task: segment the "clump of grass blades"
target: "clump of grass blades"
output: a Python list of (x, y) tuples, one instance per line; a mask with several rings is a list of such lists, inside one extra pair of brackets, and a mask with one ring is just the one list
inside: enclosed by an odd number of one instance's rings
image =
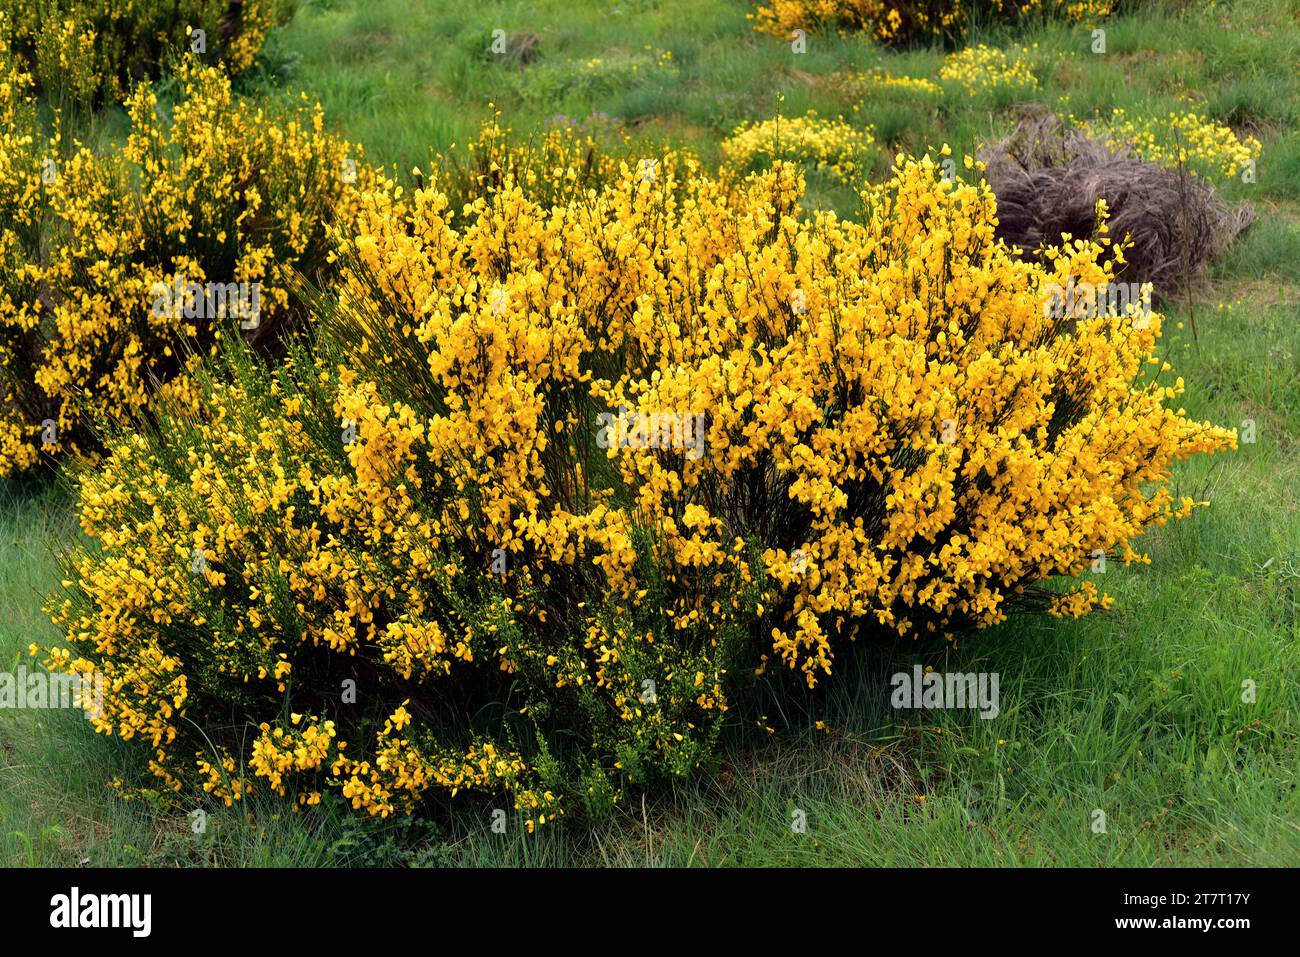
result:
[[(1180, 291), (1255, 220), (1251, 204), (1229, 205), (1220, 200), (1211, 184), (1185, 170), (1172, 170), (1138, 159), (1123, 147), (1102, 142), (1074, 129), (1066, 130), (1055, 114), (1038, 112), (1024, 116), (1010, 135), (982, 147), (978, 156), (985, 165), (985, 175), (998, 199), (998, 236), (1034, 259), (1046, 249), (1061, 244), (1063, 236), (1093, 237), (1104, 223), (1111, 236), (1129, 243), (1115, 275), (1153, 285), (1156, 295), (1167, 298)], [(1107, 214), (1099, 213), (1098, 202), (1104, 202)]]

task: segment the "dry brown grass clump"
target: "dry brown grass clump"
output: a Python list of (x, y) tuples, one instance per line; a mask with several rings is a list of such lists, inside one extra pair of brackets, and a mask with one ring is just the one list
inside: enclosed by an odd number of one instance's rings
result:
[(1190, 172), (1166, 169), (1138, 159), (1125, 149), (1117, 149), (1076, 130), (1065, 130), (1055, 113), (1028, 113), (1009, 136), (980, 148), (979, 157), (986, 165), (985, 175), (998, 199), (998, 237), (1022, 249), (1022, 255), (1036, 259), (1042, 247), (1059, 244), (1063, 235), (1090, 237), (1098, 227), (1097, 202), (1104, 198), (1109, 209), (1109, 233), (1117, 242), (1128, 238), (1133, 245), (1124, 252), (1126, 264), (1117, 274), (1129, 282), (1152, 282), (1156, 296), (1168, 297), (1180, 290), (1254, 221), (1254, 208), (1248, 204), (1229, 206), (1217, 197), (1211, 185)]

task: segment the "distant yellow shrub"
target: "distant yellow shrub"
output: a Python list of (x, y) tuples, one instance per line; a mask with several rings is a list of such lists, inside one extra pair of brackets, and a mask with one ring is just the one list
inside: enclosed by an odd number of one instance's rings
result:
[(987, 21), (1010, 23), (1037, 17), (1061, 17), (1073, 22), (1091, 22), (1110, 15), (1119, 0), (942, 0), (768, 0), (749, 15), (758, 30), (789, 40), (795, 30), (814, 31), (829, 29), (844, 31), (865, 31), (881, 43), (896, 44), (936, 40), (959, 41), (964, 39), (972, 15)]
[(930, 79), (905, 75), (894, 75), (878, 68), (874, 70), (843, 75), (839, 82), (844, 87), (859, 94), (871, 91), (884, 91), (891, 94), (901, 93), (932, 97), (942, 97), (943, 88)]
[(1033, 71), (1033, 52), (1031, 48), (1019, 47), (1006, 51), (980, 44), (947, 55), (940, 72), (941, 80), (958, 82), (970, 96), (974, 96), (1004, 88), (1033, 90), (1037, 88), (1038, 80)]

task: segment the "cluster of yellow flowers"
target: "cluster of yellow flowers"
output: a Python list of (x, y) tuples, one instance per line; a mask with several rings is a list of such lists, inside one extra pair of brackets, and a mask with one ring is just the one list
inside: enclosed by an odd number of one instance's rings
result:
[(940, 72), (940, 79), (958, 83), (972, 96), (1001, 89), (1035, 89), (1039, 83), (1032, 67), (1036, 43), (1032, 48), (1016, 47), (1008, 51), (980, 44), (947, 55)]
[(0, 476), (30, 468), (44, 454), (85, 448), (89, 413), (127, 419), (138, 413), (157, 381), (183, 392), (195, 357), (230, 334), (268, 341), (295, 315), (286, 284), (296, 271), (317, 280), (328, 270), (326, 227), (345, 214), (347, 199), (368, 175), (350, 146), (325, 132), (320, 108), (304, 102), (282, 109), (255, 106), (236, 97), (224, 72), (187, 59), (176, 74), (184, 95), (166, 120), (150, 85), (141, 85), (126, 103), (132, 128), (123, 149), (103, 155), (75, 144), (65, 159), (37, 121), (30, 77), (16, 71), (0, 90), (0, 138), (6, 147), (0, 162), (0, 257), (6, 268), (0, 283)]
[(756, 29), (784, 39), (790, 39), (796, 30), (807, 31), (826, 29), (855, 30), (870, 29), (875, 37), (883, 41), (894, 39), (902, 25), (901, 15), (896, 9), (891, 11), (885, 0), (770, 0), (746, 16), (754, 21)]
[(1040, 11), (1062, 10), (1069, 22), (1078, 23), (1093, 24), (1112, 14), (1118, 5), (1119, 0), (1058, 0), (1053, 4), (1047, 4), (1039, 0), (1030, 0), (1023, 7), (1024, 14)]
[[(382, 178), (362, 189), (353, 229), (336, 232), (340, 279), (309, 351), (290, 342), (285, 360), (268, 369), (234, 343), (222, 371), (195, 373), (202, 402), (159, 401), (157, 430), (119, 433), (100, 468), (80, 471), (78, 508), (91, 545), (71, 555), (66, 594), (49, 606), (73, 649), (47, 652), (52, 669), (102, 672), (109, 690), (96, 729), (150, 743), (153, 771), (168, 787), (198, 786), (232, 802), (262, 786), (313, 803), (327, 786), (374, 815), (402, 812), (431, 791), (506, 790), (530, 829), (572, 809), (608, 807), (625, 783), (690, 773), (709, 757), (725, 714), (760, 670), (778, 662), (816, 685), (855, 636), (944, 634), (997, 622), (1050, 578), (1086, 569), (1099, 548), (1132, 561), (1134, 536), (1194, 506), (1166, 486), (1172, 460), (1234, 446), (1235, 436), (1170, 407), (1183, 387), (1154, 356), (1161, 317), (1108, 313), (1063, 317), (1044, 307), (1052, 288), (1110, 278), (1100, 246), (1076, 240), (1040, 264), (1020, 261), (995, 239), (996, 201), (986, 186), (948, 180), (931, 158), (898, 160), (887, 182), (865, 189), (860, 220), (801, 213), (802, 175), (786, 161), (748, 176), (713, 176), (680, 152), (599, 165), (601, 178), (536, 163), (571, 149), (563, 143), (510, 162), (488, 161), (480, 195), (456, 209), (435, 180), (408, 191)], [(1054, 599), (1056, 614), (1081, 614), (1105, 598), (1086, 588)], [(251, 745), (229, 728), (232, 711), (260, 730)], [(490, 128), (480, 156), (500, 155), (502, 132)]]
[(943, 88), (930, 79), (905, 75), (894, 75), (877, 68), (870, 71), (853, 73), (843, 76), (843, 85), (859, 95), (869, 91), (885, 91), (889, 93), (906, 93), (937, 97), (942, 96)]
[[(20, 409), (27, 391), (7, 384), (13, 379), (34, 383), (35, 368), (23, 349), (28, 332), (39, 324), (37, 307), (42, 284), (39, 265), (33, 254), (40, 248), (43, 200), (42, 167), (39, 158), (52, 145), (41, 125), (32, 95), (34, 84), (9, 50), (0, 44), (0, 318), (0, 409)], [(34, 453), (20, 451), (25, 439), (0, 426), (0, 461), (11, 461), (16, 456), (35, 458)]]
[(262, 46), (269, 29), (292, 12), (290, 0), (10, 0), (0, 1), (0, 41), (20, 56), (44, 93), (57, 103), (89, 105), (119, 102), (138, 78), (156, 76), (161, 64), (184, 53), (199, 53), (210, 63), (220, 62), (232, 74), (247, 69)]
[(1194, 111), (1173, 111), (1163, 116), (1132, 117), (1123, 108), (1116, 108), (1108, 119), (1073, 121), (1090, 135), (1105, 140), (1116, 147), (1127, 147), (1143, 159), (1170, 168), (1188, 166), (1205, 175), (1230, 179), (1239, 175), (1261, 155), (1262, 145), (1253, 135), (1241, 139), (1228, 127)]
[(856, 183), (872, 166), (874, 142), (870, 128), (858, 129), (840, 119), (828, 120), (818, 118), (814, 111), (804, 116), (792, 118), (778, 117), (754, 123), (744, 122), (721, 145), (724, 158), (738, 170), (743, 171), (759, 164), (768, 164), (777, 160), (787, 160), (827, 173), (844, 183)]
[(1110, 15), (1118, 0), (941, 0), (768, 0), (748, 15), (759, 31), (789, 40), (796, 30), (807, 31), (834, 29), (845, 31), (866, 31), (881, 43), (896, 44), (933, 40), (959, 41), (964, 38), (972, 18), (985, 22), (1013, 23), (1035, 17), (1061, 17), (1075, 23), (1095, 21)]
[[(1038, 82), (1034, 67), (1036, 45), (1003, 50), (979, 44), (947, 55), (939, 73), (939, 80), (958, 86), (971, 96), (1005, 89), (1032, 90), (1037, 88)], [(833, 77), (833, 84), (848, 96), (859, 97), (881, 91), (892, 94), (905, 93), (925, 97), (943, 97), (945, 88), (929, 78), (890, 74), (877, 68), (866, 72), (846, 71)]]

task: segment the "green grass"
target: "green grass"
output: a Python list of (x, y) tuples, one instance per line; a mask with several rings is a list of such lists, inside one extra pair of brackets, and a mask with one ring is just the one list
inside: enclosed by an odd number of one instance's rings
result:
[[(714, 771), (662, 794), (630, 796), (611, 818), (594, 826), (491, 833), (492, 804), (438, 803), (423, 820), (363, 821), (335, 800), (301, 815), (277, 800), (209, 812), (207, 832), (193, 835), (182, 809), (117, 798), (104, 782), (141, 775), (143, 750), (92, 735), (84, 719), (61, 712), (0, 711), (0, 864), (455, 865), (1288, 865), (1300, 858), (1300, 191), (1300, 26), (1282, 0), (1189, 6), (1181, 17), (1151, 7), (1106, 23), (1108, 53), (1091, 55), (1089, 30), (1059, 26), (980, 37), (990, 42), (1038, 43), (1043, 85), (1021, 97), (947, 95), (939, 102), (875, 96), (854, 108), (824, 81), (847, 65), (936, 78), (942, 51), (885, 52), (852, 37), (813, 37), (804, 56), (750, 29), (742, 0), (625, 0), (621, 2), (304, 2), (293, 22), (276, 32), (249, 91), (306, 88), (370, 158), (405, 169), (472, 137), (493, 103), (516, 130), (540, 129), (553, 114), (606, 113), (637, 137), (688, 145), (714, 160), (721, 139), (740, 121), (813, 109), (875, 127), (883, 155), (946, 143), (965, 153), (1008, 128), (1025, 98), (1078, 114), (1121, 106), (1139, 115), (1181, 107), (1179, 97), (1265, 142), (1257, 184), (1223, 183), (1227, 198), (1256, 202), (1259, 221), (1215, 267), (1193, 304), (1170, 308), (1163, 351), (1186, 381), (1190, 412), (1232, 426), (1254, 421), (1257, 442), (1177, 468), (1174, 490), (1214, 504), (1143, 539), (1151, 565), (1107, 568), (1098, 581), (1117, 600), (1113, 610), (1075, 622), (1023, 616), (947, 648), (924, 643), (859, 648), (819, 694), (788, 687), (726, 736)], [(50, 552), (77, 534), (68, 501), (56, 491), (10, 485), (0, 496), (0, 662), (12, 670), (30, 642), (58, 640), (39, 606), (60, 578)], [(1002, 714), (988, 722), (967, 711), (894, 712), (888, 705), (888, 676), (915, 663), (1001, 674)], [(634, 63), (648, 48), (672, 50), (676, 71), (640, 70), (595, 84), (567, 81), (593, 56)], [(494, 62), (486, 51), (497, 28), (540, 35), (539, 57), (524, 67)], [(847, 191), (817, 182), (811, 200), (847, 207)], [(796, 810), (807, 816), (806, 833), (791, 830)], [(1244, 681), (1257, 687), (1254, 704), (1242, 700)], [(1098, 809), (1107, 817), (1104, 834), (1091, 826)]]
[[(916, 152), (945, 143), (966, 154), (1014, 123), (1014, 108), (1032, 102), (1081, 116), (1121, 107), (1138, 114), (1193, 107), (1266, 140), (1289, 139), (1262, 164), (1259, 187), (1229, 184), (1233, 198), (1253, 189), (1295, 200), (1300, 186), (1296, 143), (1300, 88), (1293, 65), (1300, 59), (1300, 28), (1283, 0), (1245, 0), (1208, 14), (1198, 6), (1180, 16), (1155, 7), (1106, 22), (1107, 53), (1093, 54), (1090, 28), (1052, 23), (1029, 32), (1003, 29), (973, 34), (971, 43), (1038, 45), (1034, 61), (1041, 81), (1038, 90), (992, 92), (971, 97), (954, 85), (939, 103), (892, 93), (854, 103), (826, 81), (839, 71), (876, 68), (937, 80), (944, 52), (931, 47), (894, 53), (854, 36), (812, 35), (804, 53), (750, 28), (745, 0), (631, 0), (611, 5), (539, 0), (530, 3), (457, 0), (413, 5), (402, 0), (305, 0), (293, 22), (274, 34), (251, 89), (303, 88), (322, 100), (328, 116), (374, 160), (394, 165), (402, 172), (473, 137), (494, 106), (517, 131), (541, 130), (558, 115), (579, 119), (601, 112), (639, 139), (690, 146), (711, 161), (718, 157), (717, 145), (740, 121), (813, 110), (876, 128), (884, 161), (898, 150)], [(582, 65), (593, 58), (623, 62), (648, 52), (671, 50), (675, 71), (644, 69), (615, 83), (584, 83)], [(526, 65), (491, 53), (493, 30), (539, 37), (534, 58)], [(566, 75), (575, 83), (557, 91), (556, 80)]]

